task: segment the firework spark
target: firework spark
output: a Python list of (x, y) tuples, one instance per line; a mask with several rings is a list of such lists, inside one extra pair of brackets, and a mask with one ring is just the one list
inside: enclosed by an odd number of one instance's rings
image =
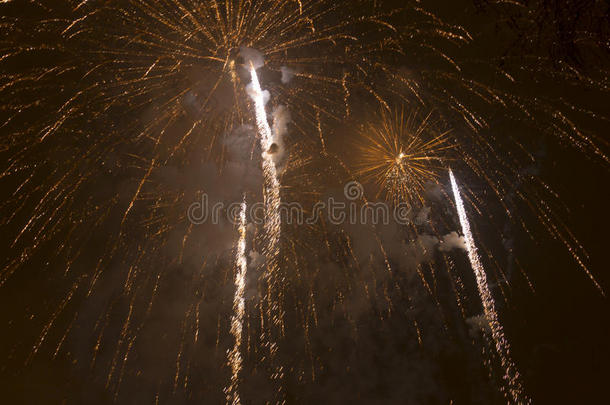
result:
[[(477, 2), (496, 22), (482, 26), (469, 16), (456, 16), (449, 25), (419, 1), (327, 0), (246, 0), (0, 1), (0, 94), (6, 102), (0, 109), (3, 200), (0, 224), (6, 252), (0, 273), (0, 287), (28, 295), (29, 300), (16, 300), (13, 294), (1, 294), (7, 318), (7, 361), (34, 365), (47, 355), (77, 369), (84, 364), (118, 402), (177, 402), (205, 394), (208, 402), (252, 400), (249, 383), (270, 375), (277, 380), (256, 394), (310, 384), (313, 391), (338, 374), (335, 363), (355, 371), (355, 362), (339, 357), (342, 347), (328, 347), (323, 331), (332, 330), (338, 341), (344, 324), (348, 342), (366, 341), (368, 331), (378, 328), (381, 341), (388, 336), (384, 328), (403, 315), (416, 325), (418, 346), (426, 347), (438, 329), (453, 330), (445, 318), (452, 310), (442, 297), (455, 298), (464, 320), (469, 292), (447, 252), (440, 261), (420, 262), (441, 253), (419, 234), (425, 229), (431, 240), (442, 240), (448, 224), (446, 209), (424, 199), (423, 184), (435, 183), (446, 160), (473, 176), (472, 191), (462, 187), (462, 197), (507, 240), (519, 231), (538, 241), (544, 237), (558, 241), (603, 295), (604, 279), (597, 280), (585, 244), (580, 242), (567, 205), (544, 176), (543, 164), (560, 163), (558, 155), (545, 151), (558, 142), (607, 166), (607, 144), (597, 129), (609, 121), (602, 104), (582, 102), (578, 93), (608, 96), (607, 68), (601, 63), (585, 63), (608, 50), (604, 28), (595, 36), (587, 22), (603, 2), (595, 0), (596, 7), (567, 7), (553, 19), (535, 9), (541, 5), (552, 10), (556, 1)], [(321, 223), (303, 227), (279, 222), (278, 203), (293, 200), (312, 208), (328, 192), (358, 178), (373, 181), (388, 201), (405, 201), (431, 209), (419, 226), (401, 227), (398, 238), (386, 239), (385, 228), (371, 234)], [(240, 313), (240, 258), (235, 265), (235, 233), (232, 226), (196, 226), (186, 217), (187, 207), (204, 193), (220, 190), (218, 200), (242, 201), (241, 181), (251, 181), (265, 195), (265, 224), (248, 243), (262, 259), (258, 290), (263, 297)], [(276, 135), (267, 120), (259, 77), (239, 61), (241, 46), (261, 50), (267, 63), (258, 73), (277, 104), (293, 113), (290, 142), (280, 169), (273, 164)], [(537, 277), (527, 278), (528, 260), (517, 256), (517, 249), (497, 248), (487, 235), (473, 235), (481, 258), (490, 262), (488, 283), (498, 285), (505, 299), (510, 296), (512, 267), (519, 268), (532, 290)], [(233, 169), (262, 150), (263, 180), (232, 174)], [(444, 322), (440, 326), (419, 317), (428, 304), (420, 296), (431, 298)], [(433, 111), (440, 128), (431, 119), (387, 112), (402, 104), (410, 111)], [(573, 14), (584, 16), (564, 37), (559, 29)], [(354, 120), (363, 130), (341, 139), (344, 123)], [(404, 279), (401, 269), (415, 261), (419, 280)], [(553, 50), (568, 41), (576, 58), (567, 59)], [(254, 124), (260, 138), (234, 136)], [(244, 141), (247, 152), (232, 157), (234, 141)], [(565, 82), (566, 92), (549, 91), (547, 83)], [(256, 83), (254, 103), (247, 98), (246, 84)], [(231, 375), (230, 384), (222, 373), (203, 373), (228, 366)], [(454, 293), (442, 293), (444, 276), (449, 277)], [(381, 107), (385, 116), (358, 121)], [(450, 149), (443, 125), (452, 128)], [(161, 344), (168, 348), (167, 353), (148, 350)], [(143, 399), (128, 391), (136, 383)], [(350, 169), (349, 155), (361, 159)], [(434, 197), (445, 192), (436, 186)]]
[(459, 218), (466, 244), (469, 260), (476, 277), (479, 293), (483, 306), (485, 316), (491, 330), (492, 336), (494, 342), (503, 367), (505, 371), (504, 379), (508, 386), (508, 390), (512, 399), (516, 403), (528, 403), (530, 402), (523, 390), (521, 381), (521, 377), (510, 355), (510, 345), (505, 336), (502, 325), (499, 320), (495, 305), (494, 299), (489, 288), (487, 277), (479, 256), (470, 227), (470, 225), (456, 179), (452, 171), (450, 169), (449, 174)]
[[(280, 186), (276, 164), (272, 156), (273, 134), (267, 119), (264, 96), (255, 67), (251, 64), (250, 71), (252, 80), (251, 85), (251, 96), (254, 102), (256, 120), (262, 151), (264, 183), (265, 215), (264, 231), (266, 236), (264, 254), (266, 261), (266, 267), (265, 278), (267, 283), (265, 300), (267, 305), (267, 316), (273, 326), (282, 329), (282, 314), (281, 303), (277, 296), (281, 286), (281, 280), (278, 273), (279, 246), (281, 229), (280, 207), (281, 203)], [(266, 333), (266, 337), (272, 363), (278, 347), (271, 336), (273, 332), (269, 329)], [(281, 379), (282, 375), (281, 367), (277, 367), (272, 378)]]
[(241, 403), (239, 391), (239, 381), (243, 360), (241, 350), (245, 309), (245, 300), (244, 295), (247, 270), (248, 265), (246, 255), (247, 218), (246, 217), (247, 204), (244, 197), (244, 201), (242, 202), (239, 217), (239, 237), (236, 250), (236, 268), (234, 284), (235, 284), (235, 293), (233, 301), (233, 314), (231, 318), (231, 333), (235, 340), (233, 349), (228, 354), (228, 362), (232, 372), (230, 384), (226, 391), (227, 393), (227, 401), (234, 405), (237, 405)]
[(441, 167), (441, 162), (445, 156), (448, 149), (452, 148), (447, 137), (449, 131), (438, 131), (431, 121), (431, 113), (419, 120), (417, 111), (406, 117), (403, 109), (392, 114), (383, 110), (378, 118), (365, 126), (360, 132), (362, 137), (358, 145), (360, 152), (359, 160), (356, 166), (356, 175), (360, 176), (365, 180), (373, 180), (377, 185), (380, 193), (385, 192), (387, 199), (396, 202), (424, 203), (423, 192), (427, 183), (436, 180)]

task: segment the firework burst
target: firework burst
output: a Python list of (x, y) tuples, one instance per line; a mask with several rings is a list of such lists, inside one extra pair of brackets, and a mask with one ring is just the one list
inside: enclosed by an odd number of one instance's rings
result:
[(432, 112), (421, 119), (417, 112), (405, 114), (405, 110), (393, 114), (383, 111), (377, 119), (365, 125), (359, 134), (359, 154), (356, 165), (355, 174), (366, 181), (373, 180), (379, 190), (378, 194), (385, 193), (388, 200), (395, 202), (409, 202), (422, 204), (424, 200), (423, 193), (427, 184), (436, 181), (443, 166), (443, 162), (447, 162), (447, 153), (452, 147), (448, 138), (449, 131), (439, 131), (436, 126), (431, 120)]
[[(607, 71), (601, 62), (578, 66), (607, 52), (605, 37), (586, 31), (587, 21), (569, 25), (570, 35), (558, 35), (553, 23), (563, 28), (573, 17), (548, 18), (548, 1), (476, 2), (498, 25), (469, 28), (470, 14), (461, 25), (447, 23), (416, 1), (236, 0), (0, 1), (0, 96), (6, 101), (0, 109), (0, 180), (7, 195), (1, 207), (2, 242), (6, 252), (0, 272), (0, 288), (20, 293), (2, 295), (8, 331), (5, 369), (30, 367), (50, 357), (90, 376), (115, 402), (227, 401), (280, 402), (300, 387), (311, 391), (310, 402), (328, 397), (316, 395), (324, 384), (351, 387), (359, 375), (368, 383), (340, 397), (354, 401), (401, 387), (391, 379), (403, 372), (417, 376), (409, 367), (437, 341), (461, 341), (469, 318), (468, 297), (475, 295), (449, 248), (460, 244), (453, 212), (444, 174), (447, 161), (460, 176), (462, 209), (473, 213), (469, 242), (488, 272), (485, 292), (477, 282), (486, 313), (503, 310), (490, 296), (496, 292), (509, 304), (512, 268), (516, 266), (532, 291), (535, 285), (510, 249), (497, 248), (518, 231), (534, 241), (548, 238), (561, 244), (603, 295), (603, 284), (590, 268), (590, 256), (569, 225), (570, 213), (542, 174), (539, 142), (567, 146), (607, 167), (607, 143), (595, 127), (608, 122), (607, 113), (581, 97), (568, 97), (547, 89), (560, 81), (577, 93), (608, 95)], [(373, 183), (377, 197), (422, 208), (410, 226), (370, 227), (332, 224), (324, 220), (304, 226), (282, 224), (277, 212), (280, 201), (299, 201), (310, 215), (316, 202), (354, 180)], [(205, 195), (217, 201), (265, 200), (265, 225), (251, 228), (240, 214), (238, 234), (230, 223), (198, 227), (186, 216), (192, 203)], [(268, 114), (282, 107), (293, 115), (285, 145), (275, 145)], [(384, 374), (381, 384), (369, 389), (370, 370), (353, 359), (363, 357), (363, 363), (399, 364), (400, 373)], [(368, 359), (372, 347), (395, 333), (400, 354), (409, 344), (409, 357), (393, 356), (383, 349)], [(571, 0), (568, 12), (586, 19), (602, 5), (584, 9)], [(256, 48), (265, 66), (253, 71), (244, 55)], [(493, 229), (491, 237), (478, 232), (476, 217)], [(515, 26), (532, 33), (542, 26), (539, 36), (512, 32)], [(279, 166), (272, 155), (280, 147), (284, 159)], [(273, 96), (266, 108), (263, 87)], [(529, 36), (543, 37), (539, 45), (529, 42)], [(361, 128), (344, 137), (345, 127)], [(247, 89), (255, 81), (255, 99)]]

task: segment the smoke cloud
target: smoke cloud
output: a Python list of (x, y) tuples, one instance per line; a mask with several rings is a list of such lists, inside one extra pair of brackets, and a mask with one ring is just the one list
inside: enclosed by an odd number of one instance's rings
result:
[(255, 49), (241, 46), (239, 54), (242, 58), (247, 69), (249, 69), (251, 63), (255, 69), (259, 69), (265, 65), (264, 55), (259, 51)]
[(288, 67), (282, 66), (280, 70), (281, 70), (281, 80), (282, 84), (288, 84), (292, 80), (295, 75), (295, 71), (292, 69)]
[(464, 237), (459, 235), (454, 231), (444, 236), (441, 241), (439, 248), (440, 251), (444, 252), (448, 252), (454, 249), (459, 249), (466, 250), (466, 242)]
[(284, 106), (277, 106), (273, 112), (273, 123), (272, 132), (273, 136), (274, 150), (267, 152), (271, 153), (278, 172), (282, 172), (285, 161), (285, 148), (284, 137), (288, 131), (288, 125), (291, 121), (291, 116), (289, 110)]

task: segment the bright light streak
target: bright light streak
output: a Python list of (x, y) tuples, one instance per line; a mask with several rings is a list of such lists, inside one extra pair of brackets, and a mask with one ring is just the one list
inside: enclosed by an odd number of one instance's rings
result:
[[(267, 285), (265, 295), (265, 300), (267, 307), (267, 317), (277, 330), (283, 329), (282, 321), (281, 290), (283, 282), (280, 278), (278, 264), (281, 227), (280, 204), (281, 206), (280, 184), (275, 163), (272, 155), (268, 152), (273, 144), (273, 134), (267, 119), (264, 96), (255, 67), (251, 65), (250, 70), (252, 79), (251, 88), (251, 96), (255, 105), (255, 113), (262, 151), (264, 184), (265, 216), (264, 230), (266, 242), (264, 252), (266, 263), (265, 277)], [(272, 336), (272, 331), (268, 330), (266, 338), (270, 353), (270, 360), (274, 369), (273, 379), (283, 379), (283, 369), (274, 364), (275, 355), (277, 350), (277, 346)]]
[(276, 167), (272, 157), (268, 152), (273, 143), (273, 136), (272, 131), (267, 120), (264, 97), (255, 67), (251, 66), (252, 86), (252, 97), (254, 101), (257, 125), (261, 143), (263, 162), (263, 168), (265, 184), (265, 204), (266, 208), (265, 225), (265, 232), (267, 237), (266, 256), (269, 264), (270, 272), (274, 271), (279, 253), (278, 246), (281, 226), (280, 209), (281, 200), (280, 195), (280, 184), (278, 179)]
[(499, 321), (494, 300), (489, 288), (486, 275), (475, 245), (469, 222), (459, 190), (458, 185), (451, 169), (449, 173), (463, 235), (465, 239), (469, 260), (477, 280), (477, 284), (483, 307), (485, 316), (489, 324), (498, 355), (505, 372), (504, 378), (513, 401), (518, 404), (531, 403), (528, 397), (524, 394), (521, 382), (521, 378), (510, 356), (510, 346), (504, 334), (502, 325)]
[(233, 314), (231, 320), (231, 333), (235, 339), (233, 348), (228, 354), (228, 362), (232, 372), (230, 385), (227, 390), (227, 402), (236, 405), (241, 403), (239, 392), (239, 377), (242, 367), (242, 356), (240, 350), (242, 342), (243, 323), (245, 311), (245, 302), (244, 295), (247, 270), (246, 245), (247, 224), (246, 215), (247, 205), (244, 196), (244, 200), (241, 205), (239, 228), (239, 238), (236, 251), (236, 271), (234, 283), (235, 285), (235, 291), (233, 303)]
[(252, 80), (251, 84), (252, 88), (252, 97), (255, 104), (255, 111), (258, 130), (261, 137), (261, 144), (263, 151), (263, 155), (270, 148), (273, 142), (272, 139), (272, 131), (269, 125), (265, 108), (265, 103), (263, 93), (256, 70), (252, 65), (250, 71)]

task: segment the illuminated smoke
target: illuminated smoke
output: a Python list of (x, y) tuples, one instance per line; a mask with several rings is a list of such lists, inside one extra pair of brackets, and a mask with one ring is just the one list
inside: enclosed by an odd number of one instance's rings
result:
[(492, 337), (502, 365), (505, 372), (504, 378), (507, 385), (509, 393), (515, 403), (529, 403), (530, 401), (523, 392), (520, 375), (510, 356), (510, 346), (504, 335), (503, 328), (498, 319), (494, 300), (490, 291), (485, 272), (476, 248), (468, 219), (456, 180), (451, 169), (449, 172), (456, 205), (469, 259), (477, 280), (477, 285), (483, 306), (485, 317), (491, 329)]
[(240, 350), (242, 342), (243, 323), (245, 311), (245, 302), (244, 298), (245, 282), (247, 272), (246, 243), (247, 228), (246, 215), (247, 205), (244, 197), (241, 207), (239, 221), (239, 238), (236, 251), (235, 293), (233, 301), (233, 314), (231, 320), (231, 333), (235, 340), (233, 349), (228, 354), (228, 362), (232, 372), (230, 384), (226, 391), (227, 393), (227, 402), (236, 405), (241, 403), (239, 392), (239, 377), (242, 367), (242, 356)]

